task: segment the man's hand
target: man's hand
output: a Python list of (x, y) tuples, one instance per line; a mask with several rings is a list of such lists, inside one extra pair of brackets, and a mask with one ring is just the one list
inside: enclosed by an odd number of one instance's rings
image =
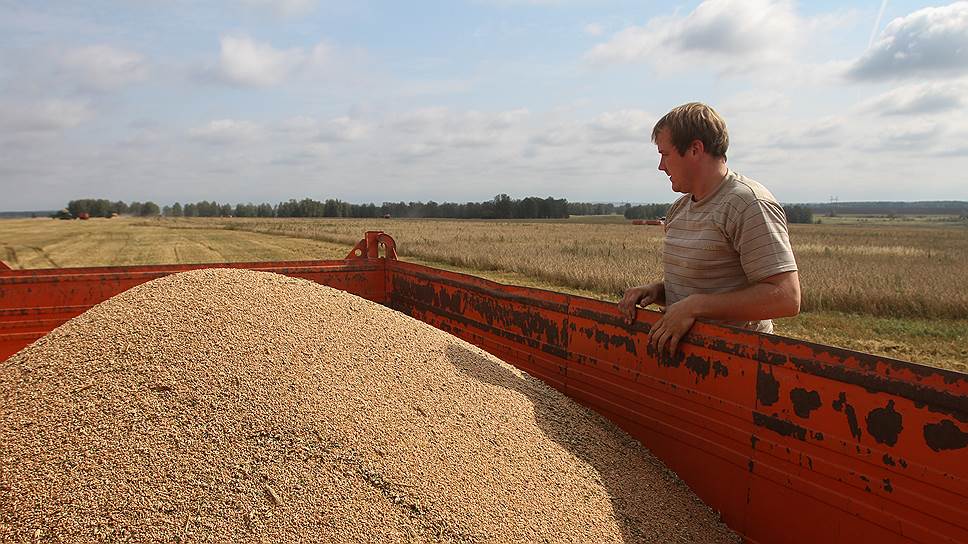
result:
[(640, 304), (643, 308), (653, 303), (658, 303), (660, 304), (664, 302), (664, 284), (660, 282), (632, 288), (625, 291), (623, 298), (618, 304), (618, 308), (626, 323), (630, 325), (635, 320), (636, 304)]
[(795, 270), (771, 276), (740, 290), (725, 293), (709, 294), (693, 294), (667, 307), (663, 315), (651, 328), (649, 342), (658, 352), (664, 351), (674, 355), (678, 348), (679, 342), (688, 332), (697, 318), (730, 321), (750, 321), (797, 315), (800, 304), (800, 288), (798, 274)]
[(693, 305), (689, 302), (690, 296), (680, 301), (667, 307), (663, 314), (651, 328), (649, 342), (658, 354), (665, 350), (669, 355), (675, 355), (680, 341), (688, 332), (696, 321), (696, 317), (692, 309)]

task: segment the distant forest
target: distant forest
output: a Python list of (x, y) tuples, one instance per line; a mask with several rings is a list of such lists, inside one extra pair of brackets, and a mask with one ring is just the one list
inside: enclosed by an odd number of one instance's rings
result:
[[(504, 193), (488, 201), (460, 203), (414, 202), (385, 202), (381, 204), (354, 204), (335, 199), (321, 201), (308, 198), (300, 200), (291, 199), (277, 204), (263, 203), (230, 204), (205, 201), (161, 206), (153, 202), (135, 202), (112, 201), (105, 199), (82, 199), (69, 201), (66, 211), (73, 218), (85, 213), (92, 217), (110, 217), (114, 215), (185, 217), (256, 217), (260, 218), (331, 217), (371, 218), (379, 217), (483, 219), (545, 219), (566, 218), (572, 215), (621, 215), (628, 219), (659, 219), (665, 216), (671, 204), (659, 203), (634, 205), (630, 204), (569, 202), (565, 199), (530, 197), (515, 200)], [(956, 215), (968, 218), (968, 201), (927, 201), (923, 202), (839, 202), (783, 205), (789, 223), (813, 223), (815, 215), (863, 214), (868, 215)], [(0, 217), (38, 215), (30, 212), (0, 212)]]
[(125, 202), (102, 199), (82, 199), (70, 201), (65, 211), (76, 218), (85, 212), (90, 217), (110, 217), (114, 215), (185, 217), (255, 217), (259, 218), (332, 217), (368, 218), (373, 217), (505, 219), (564, 218), (573, 215), (623, 215), (629, 219), (654, 219), (664, 216), (669, 204), (634, 205), (629, 204), (569, 202), (565, 199), (529, 197), (515, 200), (503, 193), (488, 201), (460, 203), (414, 202), (385, 202), (379, 206), (372, 204), (353, 204), (334, 199), (320, 201), (311, 199), (291, 200), (273, 205), (268, 203), (222, 204), (212, 201), (159, 206), (153, 202)]
[(573, 213), (566, 199), (530, 197), (515, 200), (505, 194), (501, 194), (488, 201), (460, 203), (414, 202), (386, 202), (379, 206), (372, 204), (354, 204), (335, 199), (322, 201), (306, 198), (298, 201), (294, 199), (276, 204), (264, 203), (227, 204), (205, 201), (159, 207), (153, 202), (133, 202), (129, 204), (101, 199), (83, 199), (70, 201), (66, 209), (74, 218), (85, 212), (91, 217), (107, 217), (124, 214), (139, 216), (194, 217), (260, 217), (264, 218), (327, 217), (373, 218), (379, 217), (498, 219), (533, 218), (566, 218)]
[(816, 214), (825, 215), (851, 214), (866, 215), (881, 215), (885, 216), (898, 215), (956, 215), (968, 218), (968, 201), (935, 201), (901, 202), (879, 201), (881, 202), (843, 202), (813, 203), (807, 204)]

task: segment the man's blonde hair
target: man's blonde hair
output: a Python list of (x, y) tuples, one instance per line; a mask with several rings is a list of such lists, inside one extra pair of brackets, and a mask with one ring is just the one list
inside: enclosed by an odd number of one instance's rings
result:
[(671, 141), (680, 155), (684, 155), (691, 143), (696, 140), (701, 141), (706, 152), (715, 157), (721, 157), (725, 160), (729, 142), (728, 132), (725, 121), (713, 108), (705, 104), (697, 102), (691, 102), (675, 108), (662, 117), (654, 126), (651, 138), (654, 144), (657, 140), (658, 134), (663, 129), (668, 129)]

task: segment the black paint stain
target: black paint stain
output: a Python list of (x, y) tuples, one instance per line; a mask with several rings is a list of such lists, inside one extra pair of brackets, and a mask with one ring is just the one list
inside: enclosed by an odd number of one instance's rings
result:
[(893, 492), (893, 488), (890, 479), (883, 479), (882, 481), (884, 490), (888, 492)]
[(837, 412), (844, 411), (846, 414), (848, 423), (852, 436), (859, 441), (862, 435), (862, 432), (857, 419), (856, 413), (852, 405), (846, 402), (846, 393), (841, 392), (837, 400), (833, 401), (832, 406)]
[(890, 455), (885, 453), (883, 457), (883, 462), (887, 465), (895, 466), (896, 465), (894, 460), (893, 459)]
[(748, 463), (748, 470), (751, 474), (753, 472), (754, 468), (754, 462), (753, 460), (749, 460)]
[(619, 347), (624, 347), (627, 352), (636, 356), (636, 347), (633, 338), (626, 334), (610, 335), (595, 328), (594, 333), (595, 341), (606, 350), (612, 346)]
[(786, 354), (776, 352), (768, 351), (761, 349), (756, 354), (755, 358), (759, 361), (765, 362), (772, 365), (780, 365), (784, 364), (789, 360)]
[(769, 373), (763, 371), (763, 365), (758, 365), (756, 387), (757, 399), (760, 404), (767, 406), (774, 404), (779, 400), (779, 382), (772, 376), (772, 366)]
[(729, 370), (724, 364), (717, 360), (713, 364), (714, 373), (714, 377), (728, 377)]
[(945, 419), (936, 424), (926, 424), (923, 429), (924, 437), (927, 444), (931, 449), (937, 452), (943, 450), (952, 450), (964, 448), (968, 445), (968, 433), (963, 432), (953, 421)]
[(775, 416), (770, 416), (753, 411), (753, 421), (755, 425), (769, 429), (783, 436), (792, 436), (802, 441), (806, 441), (807, 429), (789, 421), (781, 419)]
[(684, 356), (681, 350), (677, 350), (675, 354), (670, 355), (668, 352), (664, 351), (660, 353), (650, 343), (647, 347), (647, 353), (655, 358), (660, 366), (670, 368), (678, 368), (683, 364)]
[(711, 365), (710, 361), (701, 357), (694, 355), (689, 355), (685, 361), (685, 366), (691, 371), (697, 375), (696, 383), (698, 383), (700, 379), (704, 379), (709, 376)]
[(903, 458), (899, 458), (898, 461), (899, 465), (903, 468), (907, 468), (908, 464), (907, 463)]
[(902, 421), (902, 415), (894, 410), (894, 400), (889, 400), (886, 408), (878, 408), (871, 411), (866, 418), (866, 424), (868, 432), (874, 437), (877, 442), (893, 446), (897, 443), (898, 437), (903, 428)]
[(822, 404), (820, 396), (817, 391), (808, 391), (802, 388), (793, 388), (790, 393), (790, 397), (793, 404), (795, 413), (800, 417), (805, 419), (809, 418), (810, 412), (820, 407)]
[[(924, 407), (933, 412), (946, 414), (962, 422), (968, 422), (968, 412), (964, 408), (963, 396), (951, 391), (944, 390), (934, 387), (910, 382), (875, 373), (860, 373), (844, 365), (826, 365), (812, 359), (792, 357), (791, 361), (797, 369), (818, 376), (859, 386), (872, 393), (885, 393), (910, 399), (919, 407)], [(948, 378), (955, 373), (900, 361), (887, 361), (898, 369), (902, 369), (925, 377), (939, 375), (948, 383)], [(821, 348), (841, 358), (849, 352), (825, 346), (814, 346), (815, 350)], [(854, 358), (870, 357), (869, 365), (875, 365), (876, 359), (871, 355), (853, 353)], [(965, 380), (964, 375), (958, 375), (958, 380)]]
[(754, 450), (755, 449), (757, 444), (760, 439), (754, 434), (751, 434), (750, 440), (751, 446)]
[[(569, 354), (566, 348), (568, 344), (569, 322), (567, 318), (560, 323), (543, 315), (538, 309), (543, 308), (566, 314), (568, 309), (562, 305), (522, 300), (515, 296), (480, 288), (471, 289), (460, 284), (452, 285), (458, 289), (452, 293), (446, 288), (454, 282), (432, 280), (424, 282), (401, 276), (394, 276), (390, 306), (416, 318), (424, 313), (438, 315), (445, 319), (473, 328), (502, 336), (511, 340), (562, 358), (567, 358)], [(468, 318), (468, 309), (473, 309), (482, 319)]]

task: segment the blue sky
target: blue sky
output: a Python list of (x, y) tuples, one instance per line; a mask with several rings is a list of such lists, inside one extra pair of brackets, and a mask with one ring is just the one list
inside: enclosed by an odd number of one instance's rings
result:
[(564, 197), (574, 201), (670, 202), (675, 198), (649, 138), (653, 123), (672, 107), (694, 99), (710, 103), (724, 115), (731, 131), (730, 167), (767, 185), (782, 202), (967, 199), (968, 142), (968, 2), (798, 2), (778, 0), (715, 0), (663, 3), (599, 0), (481, 0), (426, 2), (332, 2), (325, 0), (270, 0), (91, 2), (0, 2), (0, 210), (51, 209), (81, 197), (156, 201), (276, 202), (293, 198), (338, 198), (352, 202), (486, 200), (497, 194)]

